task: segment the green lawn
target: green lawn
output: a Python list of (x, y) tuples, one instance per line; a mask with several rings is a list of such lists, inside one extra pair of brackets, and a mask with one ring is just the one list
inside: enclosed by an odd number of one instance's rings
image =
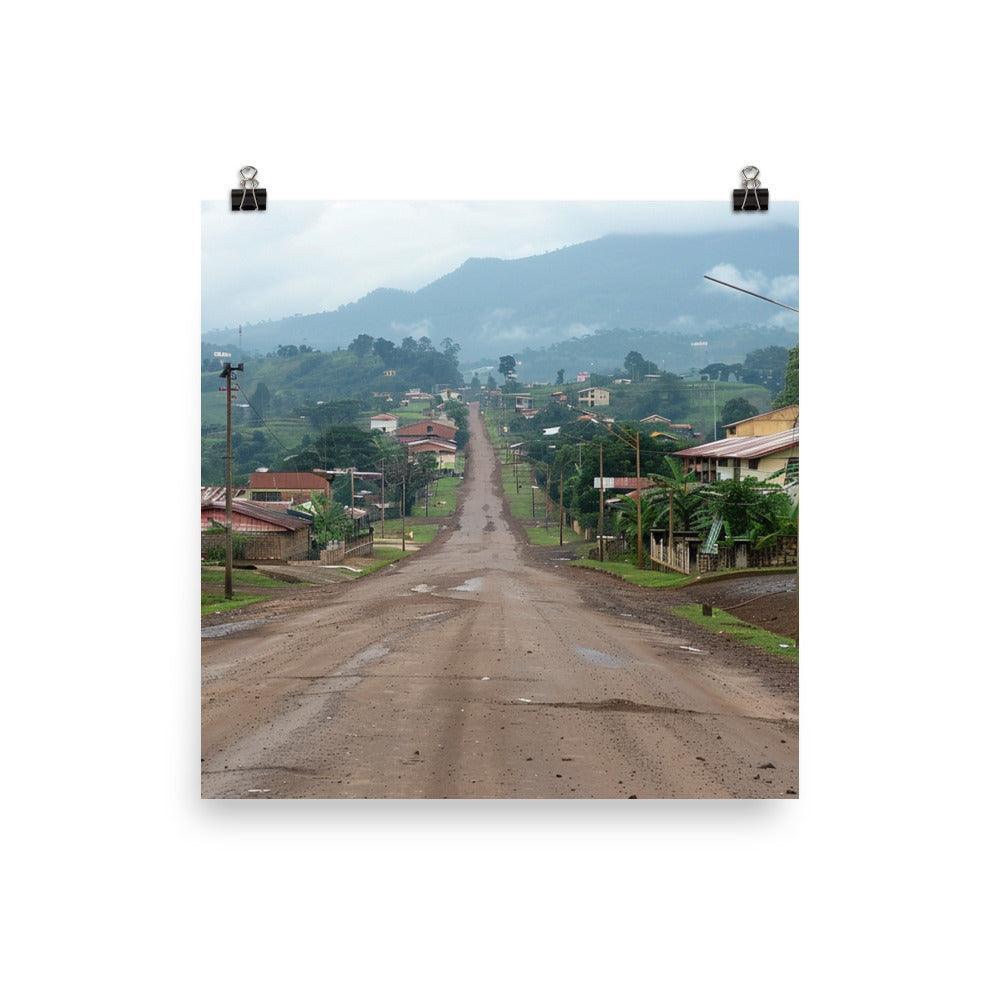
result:
[[(409, 517), (406, 522), (407, 536), (408, 541), (412, 531), (412, 541), (422, 545), (434, 540), (439, 529), (440, 525), (432, 523), (416, 523)], [(402, 519), (395, 519), (387, 519), (385, 523), (385, 538), (402, 538)], [(374, 538), (376, 545), (382, 536), (381, 525), (377, 520), (374, 525)]]
[(715, 609), (710, 617), (703, 615), (701, 604), (690, 604), (671, 608), (672, 613), (693, 624), (714, 632), (724, 632), (743, 644), (763, 649), (768, 652), (789, 660), (798, 661), (798, 647), (793, 639), (778, 635), (743, 621), (723, 610)]
[(690, 582), (691, 578), (684, 574), (645, 569), (640, 571), (633, 563), (623, 562), (600, 561), (588, 558), (575, 561), (573, 565), (585, 567), (614, 575), (628, 582), (638, 586), (649, 588), (674, 588), (682, 586)]

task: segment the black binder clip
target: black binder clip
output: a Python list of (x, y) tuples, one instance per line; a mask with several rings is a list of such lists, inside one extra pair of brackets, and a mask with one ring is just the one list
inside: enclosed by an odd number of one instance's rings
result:
[(267, 193), (265, 188), (259, 188), (259, 183), (256, 179), (257, 169), (251, 165), (240, 168), (241, 188), (231, 189), (231, 211), (266, 211)]
[(759, 211), (766, 212), (768, 208), (768, 189), (760, 187), (759, 170), (756, 166), (749, 165), (743, 168), (741, 172), (742, 178), (742, 187), (733, 191), (733, 211)]

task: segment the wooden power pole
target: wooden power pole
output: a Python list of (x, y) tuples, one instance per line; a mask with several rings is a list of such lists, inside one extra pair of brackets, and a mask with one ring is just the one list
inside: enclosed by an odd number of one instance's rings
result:
[(559, 504), (559, 521), (560, 525), (559, 536), (559, 546), (563, 545), (564, 516), (563, 499), (564, 472), (561, 468), (560, 473)]
[(599, 503), (598, 529), (599, 551), (599, 561), (604, 562), (604, 488), (603, 442), (599, 442), (599, 474), (600, 480)]
[(226, 487), (225, 491), (226, 503), (226, 553), (224, 577), (224, 593), (227, 600), (233, 598), (232, 563), (232, 411), (233, 372), (243, 372), (245, 365), (241, 362), (234, 366), (229, 362), (224, 362), (220, 378), (226, 378)]
[(644, 568), (644, 551), (642, 533), (642, 513), (641, 509), (642, 503), (641, 497), (640, 466), (640, 432), (637, 428), (635, 445), (636, 455), (636, 467), (637, 489), (636, 505), (637, 523), (637, 566), (640, 570)]

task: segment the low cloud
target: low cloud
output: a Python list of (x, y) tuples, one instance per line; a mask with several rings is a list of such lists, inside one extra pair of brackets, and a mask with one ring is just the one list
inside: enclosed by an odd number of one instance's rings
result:
[[(798, 301), (799, 281), (798, 275), (781, 275), (770, 277), (759, 271), (742, 271), (730, 263), (720, 263), (708, 271), (708, 276), (791, 305), (796, 305)], [(728, 293), (727, 290), (708, 282), (705, 289), (710, 293)], [(784, 325), (772, 323), (768, 325)]]

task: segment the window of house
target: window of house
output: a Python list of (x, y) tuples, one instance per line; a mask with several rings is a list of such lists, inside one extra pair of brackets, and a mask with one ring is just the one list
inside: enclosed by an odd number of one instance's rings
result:
[(759, 465), (759, 459), (749, 459), (748, 464), (749, 469), (754, 470), (758, 469)]
[(260, 490), (251, 492), (251, 499), (254, 500), (266, 502), (277, 502), (281, 500), (280, 491), (269, 491)]
[(721, 467), (728, 467), (729, 463), (728, 458), (719, 458), (717, 464)]
[(433, 425), (429, 424), (428, 424), (426, 429), (428, 434), (433, 432)]

